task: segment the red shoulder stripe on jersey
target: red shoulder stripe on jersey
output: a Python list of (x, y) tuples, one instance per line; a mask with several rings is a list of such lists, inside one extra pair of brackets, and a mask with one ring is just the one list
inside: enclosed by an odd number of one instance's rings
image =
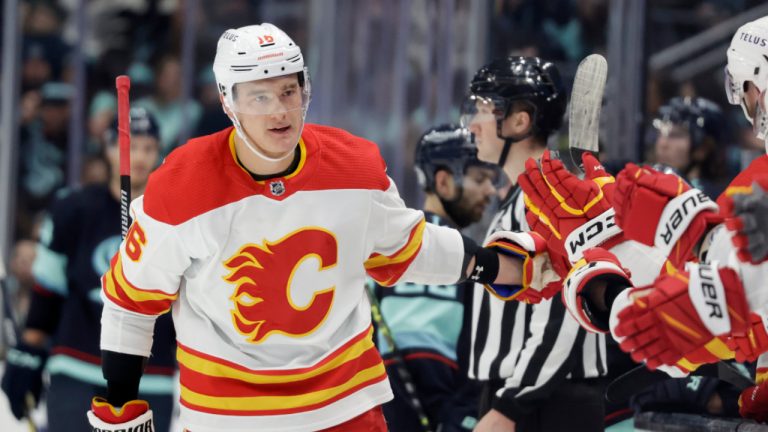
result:
[(395, 285), (417, 255), (420, 250), (423, 239), (423, 233), (426, 223), (423, 217), (416, 226), (411, 231), (407, 242), (402, 248), (393, 254), (387, 256), (376, 253), (372, 254), (364, 263), (367, 273), (379, 284), (385, 286), (390, 286)]
[(106, 296), (116, 304), (130, 311), (148, 315), (159, 315), (167, 312), (170, 308), (172, 303), (178, 296), (178, 294), (171, 295), (160, 290), (150, 290), (139, 288), (130, 283), (126, 278), (123, 269), (120, 251), (112, 259), (110, 268), (108, 272), (102, 276), (102, 289)]

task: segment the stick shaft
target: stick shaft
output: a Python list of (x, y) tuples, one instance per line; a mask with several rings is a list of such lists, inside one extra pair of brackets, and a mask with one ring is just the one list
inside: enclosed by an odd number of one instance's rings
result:
[(128, 76), (122, 75), (116, 78), (116, 83), (118, 106), (118, 130), (119, 150), (120, 172), (120, 194), (121, 216), (121, 232), (123, 239), (126, 236), (129, 224), (129, 206), (131, 199), (130, 166), (130, 103), (129, 99), (130, 79)]

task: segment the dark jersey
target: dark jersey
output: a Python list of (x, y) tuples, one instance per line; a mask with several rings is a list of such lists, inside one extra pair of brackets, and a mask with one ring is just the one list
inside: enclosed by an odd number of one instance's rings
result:
[[(470, 333), (470, 315), (473, 283), (446, 285), (427, 285), (408, 283), (401, 283), (391, 287), (375, 285), (374, 292), (380, 303), (383, 318), (390, 328), (401, 355), (414, 380), (416, 391), (433, 426), (440, 425), (440, 430), (451, 431), (472, 430), (476, 422), (479, 386), (467, 379)], [(421, 431), (416, 413), (411, 404), (404, 385), (396, 371), (391, 348), (381, 335), (377, 334), (377, 346), (382, 354), (396, 399), (382, 406), (390, 428), (399, 431)], [(437, 225), (450, 226), (445, 220), (434, 214), (425, 213), (426, 221)]]
[[(37, 284), (33, 296), (26, 327), (41, 330), (53, 336), (53, 344), (47, 368), (51, 374), (64, 374), (91, 384), (105, 385), (100, 369), (100, 323), (102, 306), (100, 276), (108, 270), (110, 260), (117, 251), (120, 243), (120, 209), (118, 201), (112, 196), (106, 186), (90, 186), (62, 196), (53, 202), (42, 225), (33, 271)], [(175, 361), (175, 338), (170, 313), (159, 319), (155, 328), (153, 354), (149, 360), (141, 389), (143, 393), (172, 394), (172, 378)]]

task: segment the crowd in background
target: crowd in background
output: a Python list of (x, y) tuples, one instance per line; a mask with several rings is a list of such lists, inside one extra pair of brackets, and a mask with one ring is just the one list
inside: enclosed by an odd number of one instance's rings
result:
[[(272, 20), (294, 38), (299, 46), (311, 47), (306, 17), (309, 0), (267, 2), (279, 10), (266, 14), (263, 2), (248, 0), (199, 1), (197, 29), (193, 71), (184, 71), (182, 57), (185, 0), (88, 0), (85, 13), (88, 24), (83, 45), (86, 72), (84, 137), (80, 177), (73, 182), (68, 177), (68, 154), (74, 83), (74, 45), (78, 35), (76, 0), (24, 0), (20, 2), (21, 47), (20, 94), (18, 109), (19, 133), (16, 191), (15, 244), (9, 258), (12, 290), (22, 311), (27, 293), (34, 283), (31, 272), (42, 213), (57, 193), (74, 184), (104, 183), (108, 178), (108, 167), (102, 155), (104, 134), (116, 116), (115, 77), (123, 73), (132, 77), (131, 104), (147, 108), (159, 119), (163, 156), (182, 144), (183, 138), (209, 134), (231, 124), (222, 111), (210, 63), (219, 36), (225, 29)], [(580, 59), (591, 53), (606, 53), (609, 0), (495, 0), (487, 3), (489, 21), (485, 34), (488, 50), (481, 63), (505, 54), (536, 55), (557, 63), (566, 74), (572, 74)], [(705, 96), (724, 108), (727, 120), (722, 142), (705, 158), (718, 161), (713, 181), (724, 184), (754, 157), (764, 152), (763, 143), (756, 140), (740, 112), (725, 103), (720, 69), (677, 84), (662, 74), (649, 76), (646, 96), (647, 160), (652, 163), (654, 138), (650, 121), (665, 101), (674, 96)], [(652, 30), (646, 34), (646, 52), (653, 53), (700, 32), (760, 2), (756, 0), (649, 0), (647, 19)], [(398, 144), (404, 154), (412, 155), (417, 135), (433, 120), (421, 112), (423, 101), (416, 88), (408, 94), (408, 142)], [(453, 89), (445, 89), (454, 108), (459, 105), (473, 69), (460, 74)], [(183, 75), (194, 77), (191, 97), (183, 98)], [(400, 190), (417, 190), (414, 176), (405, 174)], [(457, 10), (468, 7), (468, 1), (455, 1)], [(316, 53), (310, 48), (306, 54), (311, 63)], [(372, 132), (372, 140), (383, 134)], [(365, 137), (366, 130), (355, 130)]]

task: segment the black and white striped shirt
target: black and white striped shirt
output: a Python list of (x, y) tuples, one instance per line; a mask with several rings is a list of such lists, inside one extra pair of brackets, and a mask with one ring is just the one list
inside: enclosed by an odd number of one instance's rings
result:
[[(505, 380), (504, 387), (496, 392), (496, 396), (506, 399), (514, 398), (519, 404), (546, 398), (561, 380), (601, 377), (607, 375), (606, 344), (605, 336), (586, 332), (569, 314), (562, 303), (559, 295), (550, 300), (534, 305), (516, 301), (505, 302), (494, 297), (480, 285), (475, 285), (472, 316), (472, 343), (469, 368), (470, 377), (481, 381)], [(528, 230), (522, 193), (520, 186), (514, 186), (489, 226), (488, 235), (499, 230), (520, 231)]]

